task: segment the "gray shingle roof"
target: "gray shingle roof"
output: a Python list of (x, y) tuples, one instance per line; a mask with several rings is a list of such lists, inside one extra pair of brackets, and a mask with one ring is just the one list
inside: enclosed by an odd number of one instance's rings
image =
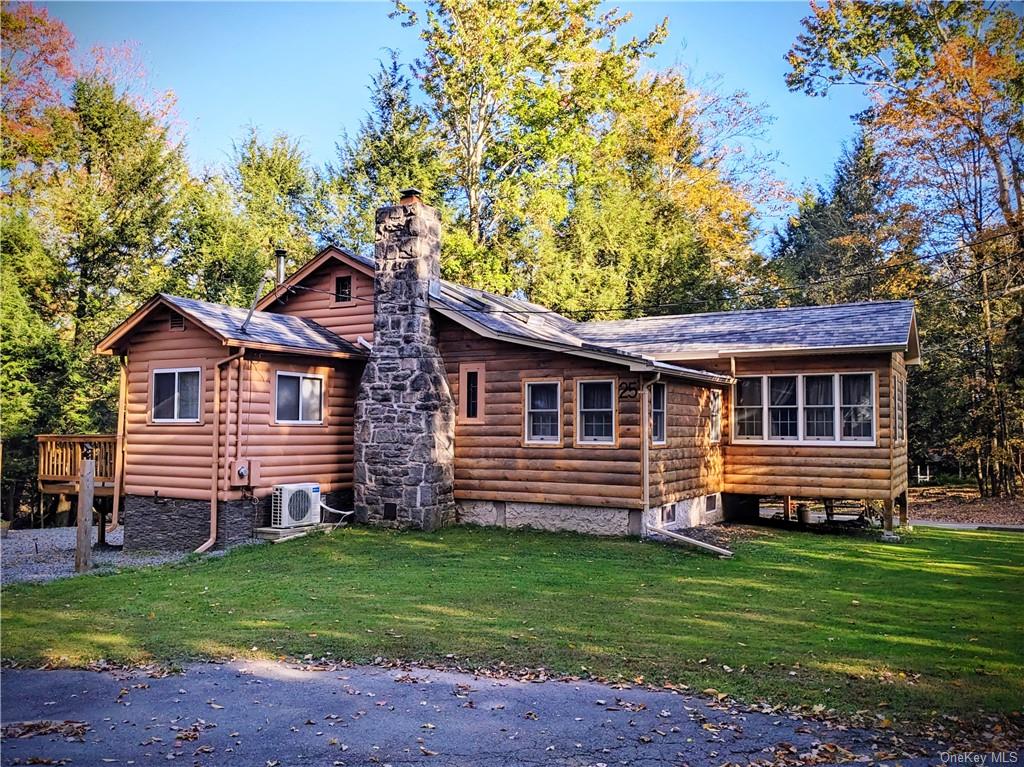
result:
[(733, 380), (728, 376), (659, 362), (632, 351), (593, 342), (583, 338), (577, 332), (579, 324), (540, 305), (519, 299), (494, 294), (442, 281), (441, 295), (431, 297), (431, 307), (446, 312), (460, 321), (468, 321), (482, 327), (496, 336), (515, 342), (539, 344), (561, 348), (568, 352), (592, 356), (610, 357), (634, 369), (644, 369), (663, 372), (674, 376), (724, 384)]
[[(576, 322), (535, 303), (442, 281), (440, 295), (431, 297), (431, 306), (484, 332), (513, 341), (549, 345), (619, 357), (634, 367), (639, 359), (651, 369), (660, 369), (665, 360), (712, 358), (727, 354), (787, 351), (815, 351), (853, 349), (902, 350), (910, 346), (915, 304), (911, 301), (878, 301), (837, 305), (737, 311), (639, 318), (631, 320)], [(345, 255), (374, 270), (375, 264), (373, 257), (342, 250)], [(677, 374), (714, 375), (704, 371), (672, 365)], [(917, 356), (916, 337), (909, 351)]]
[(908, 342), (914, 309), (913, 301), (879, 301), (837, 305), (737, 311), (580, 323), (577, 327), (578, 334), (587, 340), (639, 353), (663, 355), (676, 353), (690, 357), (705, 353), (714, 356), (727, 352), (787, 350), (809, 350), (874, 347), (881, 349), (904, 349)]
[(329, 353), (340, 352), (363, 355), (364, 351), (314, 321), (295, 316), (259, 311), (255, 311), (244, 331), (240, 330), (247, 314), (247, 309), (166, 294), (159, 294), (162, 298), (185, 315), (210, 329), (223, 339), (240, 343), (261, 344), (286, 347), (299, 352)]

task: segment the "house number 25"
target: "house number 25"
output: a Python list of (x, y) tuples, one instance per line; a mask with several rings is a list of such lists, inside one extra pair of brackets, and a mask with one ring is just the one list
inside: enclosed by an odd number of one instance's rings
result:
[(620, 381), (618, 391), (618, 398), (621, 400), (632, 400), (637, 398), (638, 394), (638, 387), (635, 381)]

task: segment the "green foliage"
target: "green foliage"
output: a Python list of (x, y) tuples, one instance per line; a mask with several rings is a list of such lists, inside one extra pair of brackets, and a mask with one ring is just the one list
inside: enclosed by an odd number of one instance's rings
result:
[(91, 347), (111, 327), (111, 321), (152, 293), (161, 278), (168, 234), (185, 170), (181, 150), (170, 143), (167, 128), (121, 93), (112, 82), (87, 77), (74, 83), (68, 110), (54, 115), (56, 155), (45, 164), (46, 180), (32, 196), (40, 203), (33, 218), (46, 230), (59, 271), (51, 277), (54, 290), (69, 317), (73, 345)]
[(926, 280), (925, 270), (915, 257), (919, 239), (919, 227), (909, 208), (897, 201), (898, 184), (887, 170), (870, 137), (862, 131), (851, 146), (846, 148), (837, 163), (833, 182), (829, 188), (806, 193), (784, 230), (776, 235), (772, 265), (785, 287), (797, 289), (788, 291), (788, 298), (792, 303), (829, 304), (889, 298), (911, 298)]
[(11, 188), (17, 191), (3, 198), (3, 340), (4, 480), (24, 487), (34, 474), (35, 433), (110, 431), (116, 422), (117, 361), (94, 354), (93, 345), (140, 301), (153, 292), (162, 278), (167, 239), (184, 168), (180, 150), (170, 143), (166, 128), (146, 108), (136, 104), (108, 81), (88, 76), (74, 82), (67, 107), (46, 112), (52, 153), (32, 164), (23, 162)]
[[(429, 116), (425, 109), (412, 103), (412, 84), (393, 50), (388, 61), (382, 62), (370, 85), (370, 109), (353, 139), (344, 134), (338, 148), (337, 166), (328, 167), (327, 182), (334, 209), (334, 220), (330, 234), (333, 241), (356, 252), (372, 253), (376, 208), (396, 202), (402, 189), (418, 188), (433, 205), (444, 208), (447, 180), (438, 142), (431, 128)], [(445, 241), (446, 250), (452, 244)]]
[(766, 531), (737, 543), (730, 561), (667, 545), (578, 535), (459, 527), (432, 534), (354, 528), (277, 545), (242, 548), (221, 558), (106, 576), (9, 587), (3, 591), (4, 657), (22, 663), (83, 666), (101, 658), (114, 663), (182, 662), (187, 659), (324, 655), (366, 662), (378, 656), (444, 663), (451, 652), (465, 665), (540, 666), (573, 675), (583, 666), (596, 676), (687, 684), (696, 691), (712, 687), (742, 700), (825, 706), (849, 713), (883, 701), (909, 723), (933, 718), (934, 711), (977, 718), (979, 708), (993, 713), (1015, 711), (1024, 692), (1024, 662), (1019, 649), (1024, 613), (1018, 587), (1024, 572), (1024, 550), (1014, 534), (919, 528), (898, 546), (869, 539)]
[(256, 130), (252, 128), (245, 140), (236, 145), (232, 164), (228, 174), (228, 181), (247, 221), (248, 235), (254, 243), (263, 243), (264, 252), (271, 255), (276, 247), (286, 248), (292, 265), (304, 263), (314, 254), (317, 246), (312, 233), (322, 231), (325, 213), (317, 177), (310, 169), (298, 143), (283, 134), (276, 135), (268, 143), (261, 140)]
[(791, 68), (786, 80), (790, 88), (820, 96), (839, 84), (862, 88), (872, 99), (871, 119), (881, 152), (897, 184), (892, 187), (894, 199), (912, 208), (922, 227), (921, 256), (935, 254), (931, 266), (935, 285), (925, 292), (921, 321), (926, 354), (923, 369), (912, 373), (910, 392), (913, 457), (919, 462), (953, 454), (975, 469), (980, 490), (986, 494), (1014, 493), (1024, 486), (1024, 401), (1018, 380), (1012, 375), (1016, 335), (1024, 310), (1019, 294), (1024, 248), (1024, 182), (1020, 161), (1024, 147), (1024, 18), (1008, 4), (969, 2), (860, 3), (853, 0), (837, 0), (813, 7), (788, 57)]

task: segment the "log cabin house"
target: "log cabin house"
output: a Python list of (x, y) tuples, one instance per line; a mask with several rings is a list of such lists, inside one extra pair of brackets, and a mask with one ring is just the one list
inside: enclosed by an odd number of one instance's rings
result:
[(120, 512), (127, 548), (211, 548), (249, 541), (272, 520), (276, 487), (314, 482), (326, 506), (353, 510), (363, 523), (429, 529), (456, 522), (573, 530), (605, 535), (634, 535), (756, 515), (759, 498), (876, 499), (884, 504), (890, 526), (893, 507), (906, 511), (906, 366), (919, 361), (913, 303), (896, 301), (579, 323), (525, 300), (495, 295), (440, 280), (439, 216), (411, 190), (398, 205), (378, 210), (374, 260), (330, 246), (288, 277), (279, 266), (277, 283), (251, 311), (163, 294), (155, 296), (107, 336), (96, 349), (119, 357), (122, 371), (115, 480), (124, 498)]

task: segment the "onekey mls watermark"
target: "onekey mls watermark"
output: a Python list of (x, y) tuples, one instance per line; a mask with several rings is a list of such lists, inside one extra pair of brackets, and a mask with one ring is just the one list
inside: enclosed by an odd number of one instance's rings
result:
[(942, 765), (969, 765), (973, 767), (992, 767), (998, 765), (1011, 765), (1024, 764), (1021, 760), (1021, 752), (1015, 751), (969, 752), (942, 752), (941, 757)]

